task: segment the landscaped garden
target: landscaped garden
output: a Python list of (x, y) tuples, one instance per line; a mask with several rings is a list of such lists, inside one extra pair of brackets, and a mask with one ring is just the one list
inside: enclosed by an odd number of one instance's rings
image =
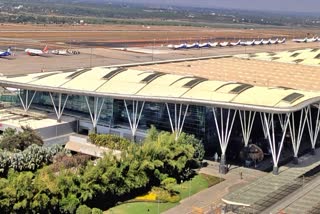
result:
[(24, 126), (21, 132), (9, 129), (4, 132), (0, 141), (0, 207), (1, 213), (100, 213), (104, 210), (117, 213), (145, 213), (149, 208), (150, 213), (165, 210), (178, 204), (180, 200), (219, 182), (217, 178), (195, 173), (194, 169), (200, 167), (204, 154), (202, 143), (193, 136), (182, 133), (178, 140), (170, 132), (159, 132), (154, 128), (150, 129), (146, 138), (143, 143), (133, 143), (117, 136), (103, 135), (90, 135), (90, 141), (94, 144), (120, 150), (122, 155), (117, 157), (107, 153), (103, 158), (93, 161), (89, 156), (77, 154), (73, 155), (60, 146), (48, 147), (43, 147), (41, 138), (31, 129)]

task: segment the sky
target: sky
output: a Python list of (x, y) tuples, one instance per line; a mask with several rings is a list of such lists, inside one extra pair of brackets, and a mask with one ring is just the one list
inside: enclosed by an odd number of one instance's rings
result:
[(121, 2), (144, 3), (153, 4), (158, 6), (165, 5), (193, 6), (207, 7), (213, 7), (238, 9), (259, 10), (277, 11), (300, 12), (309, 12), (316, 13), (314, 12), (320, 13), (320, 0), (159, 0), (115, 0)]

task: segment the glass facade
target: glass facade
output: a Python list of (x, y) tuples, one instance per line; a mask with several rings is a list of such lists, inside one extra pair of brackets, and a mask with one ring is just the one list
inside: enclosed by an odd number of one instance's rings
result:
[[(193, 134), (205, 144), (210, 142), (214, 128), (212, 121), (212, 112), (211, 108), (200, 106), (190, 105), (187, 112), (183, 128), (183, 132)], [(160, 130), (171, 131), (168, 113), (166, 106), (164, 103), (145, 102), (138, 128), (138, 130), (147, 130), (153, 125)], [(119, 127), (124, 128), (130, 128), (124, 101), (116, 99), (105, 98), (104, 105), (102, 109), (98, 124), (115, 128)], [(70, 115), (79, 116), (86, 118), (90, 121), (90, 114), (84, 96), (70, 95), (66, 104), (64, 112)], [(32, 106), (53, 111), (53, 106), (48, 92), (37, 92), (32, 104)], [(170, 110), (172, 120), (174, 120), (174, 104), (169, 104), (168, 106)], [(132, 101), (127, 101), (127, 106), (130, 113), (132, 110)], [(90, 96), (88, 100), (91, 107), (93, 109), (94, 98)], [(182, 109), (181, 120), (182, 120), (187, 105), (183, 105)], [(58, 94), (52, 94), (57, 106), (58, 102)], [(181, 107), (177, 104), (177, 113), (178, 115)], [(67, 96), (63, 94), (62, 99), (62, 105), (66, 97)], [(139, 102), (139, 111), (141, 107), (142, 102)], [(22, 97), (24, 97), (26, 93), (22, 92)]]

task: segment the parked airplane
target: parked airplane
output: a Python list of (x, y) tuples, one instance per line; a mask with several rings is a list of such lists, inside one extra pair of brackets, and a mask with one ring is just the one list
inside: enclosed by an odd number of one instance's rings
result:
[(307, 41), (307, 43), (316, 42), (318, 41), (318, 37), (312, 37), (314, 38), (307, 39), (306, 43)]
[(10, 46), (7, 50), (8, 51), (0, 51), (0, 58), (5, 57), (12, 55)]
[(254, 40), (254, 45), (263, 45), (263, 41), (264, 41), (262, 38), (261, 40), (255, 41)]
[(271, 44), (271, 39), (267, 40), (263, 40), (262, 44), (264, 45), (268, 45)]
[(233, 46), (237, 46), (241, 44), (241, 40), (237, 41), (239, 42), (231, 42), (230, 45)]
[(42, 56), (46, 54), (48, 54), (48, 49), (47, 44), (43, 50), (37, 49), (31, 49), (29, 48), (25, 50), (26, 53), (31, 56)]
[(307, 42), (308, 38), (307, 37), (303, 39), (294, 39), (291, 41), (298, 43), (303, 43)]
[(286, 42), (286, 38), (282, 38), (284, 39), (278, 41), (278, 44), (284, 44)]
[(229, 44), (229, 42), (222, 42), (218, 44), (220, 45), (219, 46), (223, 47), (227, 47)]
[(199, 46), (199, 48), (207, 48), (211, 47), (210, 44), (211, 43), (200, 43)]
[(195, 48), (199, 48), (199, 43), (197, 42), (192, 44), (187, 44), (186, 47), (188, 49)]
[(270, 40), (270, 44), (277, 44), (279, 40), (278, 38), (275, 40)]
[(217, 42), (212, 42), (214, 43), (209, 42), (210, 47), (216, 47), (220, 44)]

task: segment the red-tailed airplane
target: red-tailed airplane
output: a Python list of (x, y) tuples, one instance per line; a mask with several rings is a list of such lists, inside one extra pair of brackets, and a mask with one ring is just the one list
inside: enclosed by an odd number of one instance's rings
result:
[(48, 49), (47, 44), (43, 50), (37, 49), (31, 49), (29, 48), (25, 50), (26, 53), (31, 56), (42, 56), (46, 54), (48, 54)]

